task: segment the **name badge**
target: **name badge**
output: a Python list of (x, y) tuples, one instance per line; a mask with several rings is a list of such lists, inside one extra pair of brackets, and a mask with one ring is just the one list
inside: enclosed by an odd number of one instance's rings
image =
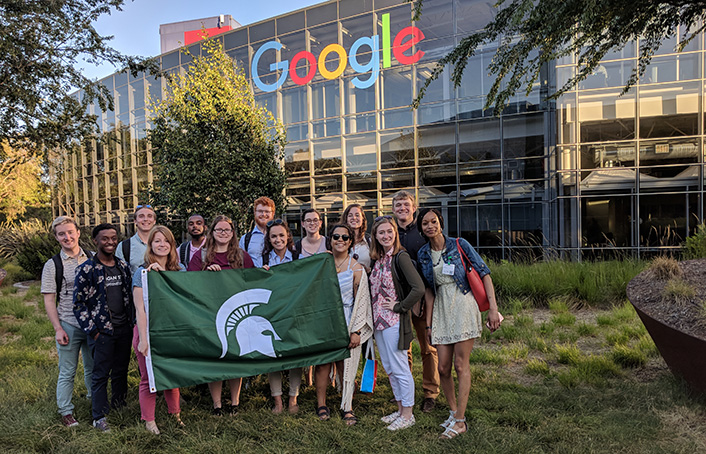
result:
[(444, 264), (442, 269), (442, 273), (445, 275), (454, 275), (455, 267), (455, 265), (453, 264)]

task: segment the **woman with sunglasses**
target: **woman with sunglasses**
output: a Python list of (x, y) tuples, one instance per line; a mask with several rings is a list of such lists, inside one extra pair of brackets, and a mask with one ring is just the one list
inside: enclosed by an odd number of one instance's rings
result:
[(399, 410), (382, 418), (383, 422), (389, 424), (387, 428), (393, 431), (411, 427), (416, 422), (413, 414), (414, 396), (414, 381), (409, 366), (407, 352), (414, 335), (411, 320), (410, 310), (424, 296), (424, 285), (409, 255), (402, 247), (399, 240), (397, 222), (390, 216), (380, 216), (373, 222), (371, 257), (374, 261), (370, 278), (375, 339), (383, 366), (388, 375), (395, 399)]
[[(136, 353), (140, 373), (139, 396), (139, 401), (141, 412), (141, 419), (145, 421), (146, 430), (157, 435), (161, 433), (155, 421), (156, 393), (150, 392), (146, 363), (146, 358), (149, 354), (149, 347), (147, 339), (147, 318), (143, 299), (142, 278), (142, 271), (186, 271), (179, 261), (175, 238), (167, 227), (160, 225), (156, 225), (148, 232), (147, 247), (144, 257), (144, 263), (138, 267), (133, 277), (133, 296), (135, 304), (137, 323), (134, 328), (133, 341), (133, 347)], [(184, 425), (180, 418), (180, 390), (176, 388), (164, 391), (164, 397), (167, 403), (168, 412), (173, 415), (177, 423), (182, 426)], [(150, 317), (159, 317), (160, 314), (151, 313)]]
[[(439, 361), (438, 366), (441, 386), (450, 408), (450, 414), (447, 420), (440, 425), (445, 429), (440, 438), (451, 439), (467, 431), (465, 413), (471, 386), (471, 377), (469, 360), (475, 339), (481, 336), (482, 328), (481, 315), (466, 276), (466, 268), (455, 239), (443, 236), (444, 219), (438, 209), (421, 209), (417, 219), (418, 229), (428, 242), (418, 250), (418, 264), (427, 285), (425, 296), (426, 330), (429, 343), (437, 347)], [(489, 300), (488, 325), (492, 331), (500, 327), (501, 317), (498, 311), (490, 270), (472, 246), (464, 239), (460, 238), (458, 243), (481, 277)], [(454, 364), (458, 379), (458, 394), (456, 392), (451, 371)]]
[(304, 211), (301, 218), (305, 236), (295, 243), (295, 248), (299, 253), (299, 258), (305, 258), (320, 253), (327, 252), (327, 240), (326, 236), (321, 235), (320, 231), (322, 226), (322, 221), (320, 213), (315, 209), (311, 208)]
[(354, 203), (349, 205), (344, 211), (341, 219), (339, 223), (344, 224), (350, 227), (354, 233), (353, 246), (352, 252), (354, 257), (365, 269), (368, 274), (370, 273), (371, 259), (370, 255), (371, 237), (367, 233), (367, 220), (361, 204)]
[[(208, 232), (204, 249), (192, 257), (188, 267), (188, 271), (219, 271), (227, 269), (254, 268), (253, 261), (249, 254), (239, 247), (238, 240), (232, 220), (226, 216), (220, 215), (214, 218)], [(222, 415), (222, 393), (223, 381), (216, 381), (208, 384), (213, 403), (212, 413), (217, 416)], [(243, 377), (228, 379), (231, 396), (230, 414), (234, 416), (238, 413), (240, 394)]]
[[(291, 232), (287, 224), (281, 219), (275, 219), (268, 222), (265, 234), (265, 240), (262, 258), (263, 268), (268, 269), (273, 266), (292, 261), (298, 259), (298, 253), (295, 249)], [(294, 414), (298, 413), (299, 407), (297, 401), (302, 378), (302, 367), (288, 370), (289, 380), (289, 395), (288, 410), (290, 414)], [(283, 411), (282, 390), (282, 372), (273, 372), (268, 374), (271, 392), (274, 402), (273, 413), (278, 414)]]
[[(353, 232), (347, 225), (339, 224), (332, 228), (329, 235), (329, 249), (332, 253), (337, 272), (343, 305), (345, 319), (348, 327), (350, 342), (348, 347), (351, 351), (348, 359), (336, 362), (335, 368), (342, 391), (342, 398), (341, 409), (343, 413), (343, 419), (347, 425), (353, 425), (358, 422), (352, 410), (352, 400), (356, 374), (361, 352), (361, 343), (367, 341), (372, 335), (372, 317), (367, 277), (363, 267), (353, 259), (351, 255)], [(322, 420), (330, 419), (330, 410), (326, 405), (326, 391), (332, 368), (332, 363), (316, 366), (316, 380), (317, 416)]]

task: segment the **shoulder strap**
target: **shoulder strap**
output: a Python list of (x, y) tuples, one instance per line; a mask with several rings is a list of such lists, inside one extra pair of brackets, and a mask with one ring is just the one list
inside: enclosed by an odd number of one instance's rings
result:
[[(61, 291), (62, 285), (64, 278), (64, 270), (63, 263), (61, 259), (60, 252), (52, 257), (52, 259), (55, 265), (55, 273), (56, 291), (56, 295), (59, 295)], [(55, 299), (56, 303), (58, 304), (58, 298)]]
[(295, 250), (297, 254), (297, 258), (300, 254), (301, 256), (302, 248), (302, 240), (300, 239), (295, 242)]
[(295, 249), (296, 250), (292, 251), (292, 260), (297, 260), (299, 258), (300, 252)]
[(122, 241), (121, 244), (124, 260), (126, 261), (129, 266), (130, 264), (130, 242), (131, 238)]
[(461, 246), (459, 237), (456, 240), (457, 248), (460, 253), (462, 260), (463, 265), (465, 270), (469, 270), (473, 266), (470, 260), (466, 255), (465, 252)]
[(262, 257), (263, 265), (269, 265), (269, 253), (267, 254), (263, 254)]
[(179, 249), (180, 262), (186, 266), (188, 266), (187, 250), (189, 250), (188, 245), (189, 247), (188, 242), (183, 242)]
[(365, 240), (368, 245), (369, 248), (372, 247), (372, 243), (371, 236), (367, 233), (365, 233), (364, 236)]
[(244, 248), (247, 252), (249, 250), (249, 246), (252, 236), (252, 231), (250, 231), (246, 234), (244, 242)]

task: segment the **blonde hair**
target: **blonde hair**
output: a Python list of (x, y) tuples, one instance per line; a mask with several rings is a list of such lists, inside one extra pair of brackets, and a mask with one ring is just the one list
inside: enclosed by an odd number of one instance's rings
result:
[(51, 227), (52, 232), (56, 235), (56, 227), (62, 225), (71, 223), (75, 226), (78, 231), (79, 229), (78, 225), (75, 220), (75, 219), (69, 216), (59, 216), (52, 222)]
[(145, 263), (143, 264), (148, 265), (157, 262), (157, 257), (152, 250), (152, 243), (156, 234), (161, 233), (169, 244), (170, 246), (170, 251), (166, 263), (165, 270), (170, 271), (179, 271), (180, 269), (179, 256), (177, 250), (176, 241), (174, 236), (170, 230), (165, 226), (161, 225), (155, 225), (150, 231), (147, 243), (147, 247), (144, 258)]

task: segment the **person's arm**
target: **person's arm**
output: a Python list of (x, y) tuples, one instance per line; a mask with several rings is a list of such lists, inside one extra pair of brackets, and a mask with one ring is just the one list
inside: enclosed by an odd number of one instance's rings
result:
[(88, 289), (91, 285), (88, 273), (86, 273), (83, 267), (79, 267), (74, 284), (74, 306), (73, 311), (79, 324), (84, 332), (93, 339), (97, 339), (99, 332), (91, 315), (90, 309), (91, 303), (88, 296)]
[(500, 326), (501, 320), (497, 305), (496, 297), (492, 280), (490, 274), (486, 274), (482, 279), (489, 303), (489, 307), (488, 316), (487, 320), (491, 330), (497, 330)]
[(401, 274), (400, 278), (402, 278), (406, 280), (411, 289), (407, 296), (393, 307), (393, 312), (402, 313), (409, 311), (416, 303), (420, 301), (424, 294), (425, 288), (423, 281), (410, 258), (409, 254), (405, 252), (400, 252), (398, 261)]
[(45, 309), (48, 317), (55, 331), (55, 339), (58, 344), (63, 345), (67, 345), (69, 341), (68, 335), (67, 334), (62, 327), (60, 322), (56, 305), (56, 293), (45, 293), (43, 294)]
[(433, 306), (435, 299), (434, 294), (430, 287), (426, 287), (424, 297), (425, 311), (426, 327), (425, 331), (427, 338), (428, 345), (432, 345), (431, 340)]
[(145, 308), (143, 298), (143, 291), (142, 287), (135, 286), (133, 289), (133, 298), (135, 306), (139, 340), (137, 349), (143, 356), (147, 356), (148, 350), (149, 348), (147, 340), (147, 324)]

